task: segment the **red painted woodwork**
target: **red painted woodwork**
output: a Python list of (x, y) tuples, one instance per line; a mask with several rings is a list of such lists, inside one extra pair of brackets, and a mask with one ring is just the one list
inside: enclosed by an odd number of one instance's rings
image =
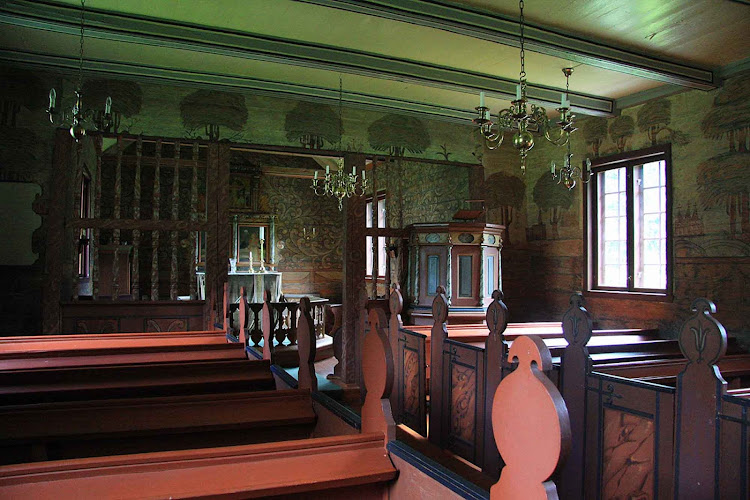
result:
[(675, 497), (682, 499), (708, 498), (714, 495), (716, 490), (715, 472), (718, 465), (715, 459), (720, 450), (716, 437), (719, 420), (715, 417), (720, 412), (722, 395), (726, 394), (726, 384), (715, 364), (726, 354), (727, 338), (725, 328), (710, 315), (716, 312), (716, 304), (706, 299), (696, 299), (691, 306), (693, 314), (684, 324), (679, 333), (680, 347), (688, 361), (684, 369), (677, 377), (676, 403), (679, 410), (676, 416)]
[(291, 495), (371, 484), (384, 484), (398, 476), (384, 449), (382, 434), (362, 434), (253, 445), (178, 451), (25, 464), (0, 467), (0, 488), (7, 497), (64, 500), (80, 500), (82, 491), (91, 498), (108, 499), (232, 497), (241, 498), (256, 498), (274, 495)]
[(372, 307), (369, 312), (368, 318), (369, 328), (363, 343), (362, 365), (364, 385), (367, 391), (362, 409), (362, 431), (367, 433), (372, 432), (382, 432), (388, 441), (395, 439), (395, 423), (393, 419), (389, 397), (393, 386), (393, 357), (390, 349), (390, 345), (383, 327), (388, 324), (384, 309), (377, 307)]
[(429, 416), (429, 439), (433, 444), (441, 445), (443, 433), (443, 418), (442, 411), (444, 407), (443, 376), (443, 342), (448, 336), (445, 323), (448, 316), (448, 305), (443, 286), (437, 286), (436, 296), (433, 302), (432, 311), (434, 323), (431, 332), (432, 343), (430, 351), (430, 370), (439, 376), (431, 377), (429, 382), (430, 392), (430, 404), (431, 410)]
[(264, 297), (262, 312), (261, 327), (263, 334), (263, 359), (271, 361), (273, 364), (273, 338), (272, 334), (273, 316), (272, 318), (273, 310), (271, 303), (271, 292), (268, 290), (264, 290), (263, 299)]
[[(493, 395), (502, 379), (507, 362), (507, 350), (503, 333), (506, 329), (508, 324), (508, 310), (503, 301), (503, 292), (496, 290), (492, 294), (493, 302), (487, 307), (486, 324), (489, 331), (485, 347), (485, 395)], [(492, 419), (485, 416), (491, 415), (493, 400), (488, 396), (485, 401), (484, 440), (484, 460), (482, 464), (483, 472), (493, 478), (497, 478), (502, 464), (501, 459), (494, 445), (492, 425)]]
[(499, 482), (490, 489), (490, 498), (507, 500), (518, 499), (547, 499), (557, 498), (555, 484), (549, 479), (565, 456), (570, 444), (570, 428), (567, 409), (560, 393), (542, 371), (551, 369), (551, 356), (542, 339), (532, 336), (521, 336), (510, 347), (509, 358), (518, 361), (518, 368), (501, 381), (493, 397), (492, 417), (495, 440), (499, 451), (505, 463)]
[(299, 311), (300, 315), (297, 326), (297, 337), (299, 360), (298, 382), (301, 389), (307, 389), (311, 391), (318, 391), (318, 386), (314, 363), (316, 356), (316, 340), (315, 330), (311, 313), (311, 305), (308, 297), (301, 297), (299, 305)]
[(205, 305), (203, 301), (119, 301), (103, 300), (101, 301), (86, 301), (64, 302), (60, 306), (62, 318), (62, 333), (72, 334), (119, 333), (155, 331), (199, 331), (205, 329), (203, 312)]

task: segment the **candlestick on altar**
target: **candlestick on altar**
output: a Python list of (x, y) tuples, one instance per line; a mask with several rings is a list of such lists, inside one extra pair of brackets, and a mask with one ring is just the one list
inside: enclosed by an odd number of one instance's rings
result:
[(249, 251), (249, 273), (253, 273), (254, 272), (253, 267), (253, 256), (252, 251)]
[(264, 240), (262, 232), (262, 227), (261, 229), (260, 248), (260, 265), (259, 272), (263, 273), (264, 272), (266, 271), (264, 259), (264, 244), (265, 240)]

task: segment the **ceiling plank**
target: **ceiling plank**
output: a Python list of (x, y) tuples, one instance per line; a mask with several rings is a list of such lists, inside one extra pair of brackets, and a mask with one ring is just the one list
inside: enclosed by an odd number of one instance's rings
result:
[[(606, 43), (568, 34), (531, 24), (525, 24), (525, 47), (532, 51), (622, 73), (695, 89), (708, 90), (717, 88), (718, 84), (711, 70), (679, 63), (615, 47)], [(486, 11), (438, 1), (416, 0), (391, 0), (386, 2), (377, 0), (295, 0), (300, 2), (340, 9), (443, 30), (505, 45), (519, 47), (518, 19), (513, 19)]]
[[(259, 36), (248, 33), (220, 30), (163, 20), (88, 9), (86, 16), (86, 36), (97, 38), (260, 60), (405, 82), (477, 95), (483, 89), (489, 97), (511, 99), (515, 97), (516, 80), (431, 64), (358, 51), (291, 40)], [(47, 2), (32, 2), (28, 0), (8, 0), (0, 5), (0, 23), (77, 35), (80, 29), (80, 11), (77, 7)], [(590, 115), (611, 116), (615, 111), (615, 100), (571, 91), (569, 98), (574, 110)], [(528, 83), (529, 99), (554, 108), (558, 105), (561, 89)]]

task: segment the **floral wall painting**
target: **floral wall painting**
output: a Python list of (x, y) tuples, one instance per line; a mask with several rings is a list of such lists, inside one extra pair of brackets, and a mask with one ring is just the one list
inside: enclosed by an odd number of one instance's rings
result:
[(748, 148), (748, 129), (750, 129), (750, 81), (742, 77), (738, 77), (727, 82), (714, 99), (712, 108), (701, 121), (701, 130), (705, 138), (725, 141), (727, 150), (700, 163), (697, 172), (698, 193), (703, 207), (709, 209), (718, 206), (723, 207), (729, 220), (728, 237), (750, 243), (750, 148)]
[(341, 119), (331, 106), (315, 103), (300, 101), (286, 116), (284, 127), (287, 139), (291, 142), (299, 142), (304, 148), (315, 149), (324, 149), (326, 142), (331, 147), (335, 147), (341, 139), (342, 131)]
[(587, 146), (591, 145), (591, 150), (595, 157), (599, 156), (600, 149), (602, 142), (607, 136), (608, 128), (608, 124), (606, 119), (602, 117), (591, 117), (581, 122), (581, 131)]
[(617, 150), (621, 153), (625, 151), (628, 142), (633, 136), (635, 128), (635, 121), (631, 116), (625, 115), (621, 115), (621, 116), (614, 118), (609, 125), (609, 135), (612, 141), (616, 144)]
[(686, 134), (669, 126), (672, 120), (672, 101), (667, 99), (660, 99), (641, 106), (637, 114), (637, 124), (640, 131), (646, 133), (650, 143), (642, 145), (646, 147), (668, 142), (673, 144), (684, 145), (689, 143), (689, 136)]
[(248, 118), (248, 112), (245, 102), (245, 96), (242, 94), (210, 90), (198, 90), (186, 96), (180, 103), (180, 113), (186, 136), (190, 138), (203, 138), (203, 133), (208, 140), (218, 140), (221, 135), (222, 127), (237, 132), (234, 136), (224, 136), (223, 138), (236, 141), (241, 137), (244, 126)]
[(488, 222), (501, 224), (506, 227), (504, 239), (504, 245), (507, 246), (511, 245), (509, 234), (510, 226), (523, 206), (526, 195), (524, 182), (520, 177), (500, 172), (496, 172), (488, 177), (485, 182), (485, 203), (488, 208)]
[(413, 117), (394, 114), (388, 114), (373, 122), (368, 128), (368, 137), (370, 145), (377, 151), (386, 151), (392, 156), (404, 156), (405, 152), (416, 154), (424, 152), (431, 144), (430, 134), (422, 121)]
[(46, 98), (49, 91), (35, 74), (30, 71), (15, 68), (4, 67), (0, 69), (0, 125), (10, 127), (16, 127), (18, 115), (22, 108), (33, 111), (43, 109), (47, 103)]
[(563, 187), (551, 176), (549, 172), (545, 172), (539, 178), (535, 184), (533, 190), (533, 201), (538, 207), (538, 224), (544, 224), (543, 216), (546, 214), (550, 226), (551, 232), (549, 236), (550, 239), (557, 239), (559, 234), (558, 229), (563, 212), (571, 208), (573, 200), (573, 192)]
[[(134, 117), (140, 113), (143, 100), (143, 94), (140, 85), (131, 81), (108, 79), (95, 79), (85, 81), (82, 89), (84, 101), (88, 108), (95, 110), (97, 114), (102, 114), (107, 96), (112, 98), (112, 127), (106, 131), (115, 133), (122, 132), (127, 133), (134, 124)], [(127, 124), (122, 122), (122, 118), (132, 118)]]

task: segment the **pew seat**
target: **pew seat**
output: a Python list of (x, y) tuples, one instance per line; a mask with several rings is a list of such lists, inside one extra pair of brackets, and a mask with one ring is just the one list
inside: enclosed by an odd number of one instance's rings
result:
[(0, 408), (0, 454), (2, 463), (12, 463), (170, 450), (176, 449), (223, 446), (229, 444), (245, 444), (277, 440), (308, 438), (316, 419), (309, 390), (283, 390), (250, 392), (50, 403), (27, 405), (11, 405)]
[(136, 364), (19, 370), (0, 372), (0, 405), (131, 397), (161, 396), (187, 394), (203, 394), (239, 391), (270, 390), (276, 387), (268, 360), (236, 360), (197, 361), (150, 364)]
[(79, 500), (87, 498), (107, 499), (176, 498), (255, 498), (275, 495), (304, 496), (317, 492), (321, 498), (383, 498), (385, 484), (396, 477), (397, 472), (386, 453), (383, 434), (360, 434), (355, 435), (207, 449), (174, 451), (124, 456), (114, 456), (41, 463), (31, 463), (0, 467), (0, 490), (7, 498), (24, 498), (65, 500), (70, 499)]

